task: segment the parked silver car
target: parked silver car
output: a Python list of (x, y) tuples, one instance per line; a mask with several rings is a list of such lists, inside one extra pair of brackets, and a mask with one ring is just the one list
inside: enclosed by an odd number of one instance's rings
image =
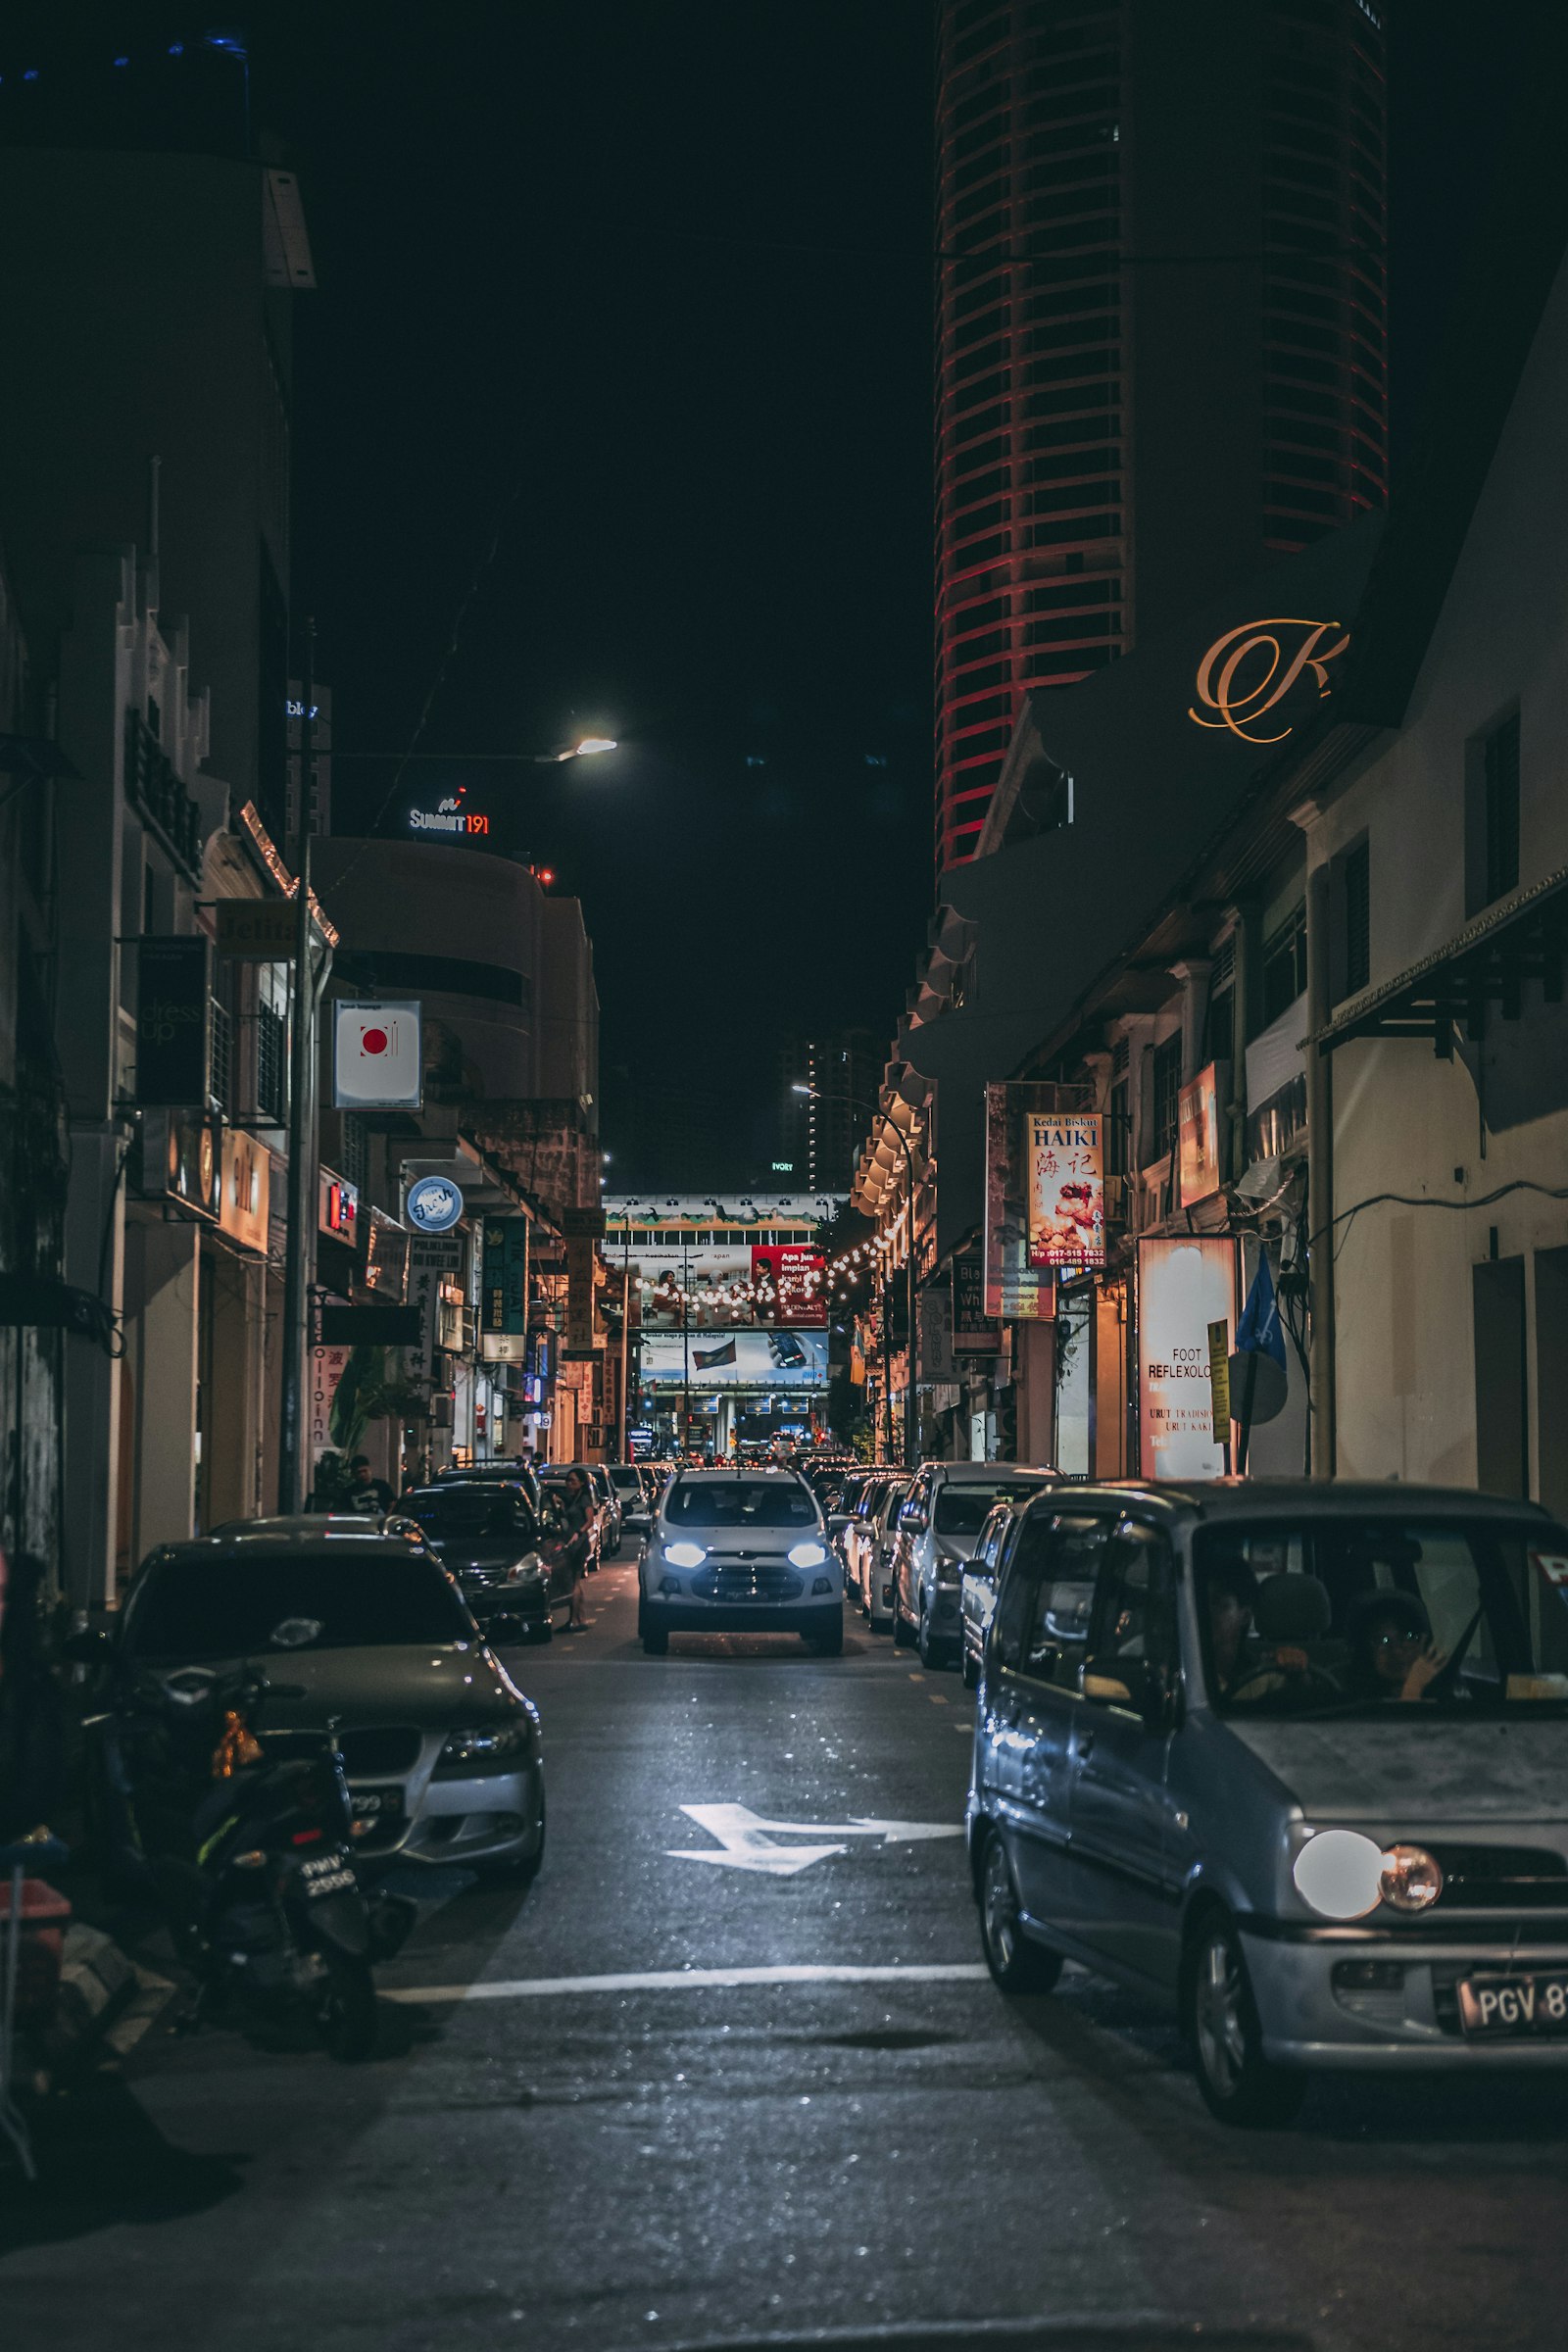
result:
[(899, 1513), (893, 1563), (893, 1609), (895, 1642), (916, 1642), (922, 1664), (929, 1667), (956, 1660), (960, 1646), (959, 1589), (963, 1563), (971, 1556), (991, 1508), (998, 1500), (1025, 1496), (1057, 1481), (1054, 1471), (997, 1462), (928, 1462), (922, 1466)]
[(1006, 1549), (978, 1702), (966, 1828), (986, 1959), (1004, 1990), (1049, 1990), (1067, 1955), (1178, 2004), (1195, 2048), (1201, 2095), (1222, 2120), (1250, 2124), (1290, 2114), (1312, 2068), (1463, 2070), (1568, 2065), (1568, 1532), (1536, 1507), (1446, 1489), (1252, 1480), (1209, 1486), (1072, 1488), (1030, 1505)]
[(972, 1690), (978, 1686), (987, 1636), (994, 1610), (1002, 1561), (1009, 1538), (1028, 1504), (1027, 1498), (1017, 1501), (1004, 1500), (996, 1504), (984, 1522), (973, 1555), (963, 1564), (959, 1592), (960, 1639), (960, 1667), (964, 1688)]
[(906, 1477), (893, 1473), (863, 1491), (858, 1510), (845, 1529), (842, 1548), (847, 1565), (847, 1589), (874, 1631), (890, 1630), (893, 1622), (893, 1551), (897, 1536), (897, 1514), (911, 1482)]
[[(338, 1721), (359, 1852), (425, 1863), (466, 1862), (536, 1867), (544, 1848), (545, 1807), (539, 1716), (481, 1635), (453, 1579), (423, 1544), (305, 1521), (234, 1523), (223, 1534), (160, 1548), (149, 1556), (131, 1585), (105, 1661), (111, 1674), (250, 1660), (290, 1691), (268, 1707), (266, 1744), (283, 1747), (291, 1732), (319, 1733), (330, 1716)], [(129, 1839), (113, 1717), (99, 1719), (94, 1802), (112, 1843)], [(490, 1629), (495, 1641), (518, 1640), (521, 1626), (497, 1618)]]

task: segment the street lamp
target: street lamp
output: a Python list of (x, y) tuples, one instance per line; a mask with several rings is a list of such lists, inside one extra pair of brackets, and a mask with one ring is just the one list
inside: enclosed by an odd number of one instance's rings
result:
[[(905, 1135), (891, 1118), (886, 1119), (887, 1130), (897, 1143), (903, 1157), (906, 1187), (908, 1225), (906, 1274), (907, 1334), (905, 1425), (906, 1466), (912, 1470), (918, 1466), (918, 1451), (914, 1208), (915, 1183), (912, 1155)], [(805, 1082), (792, 1082), (791, 1092), (816, 1102), (842, 1103), (853, 1112), (874, 1119), (879, 1113), (880, 1106), (840, 1092), (819, 1090)]]

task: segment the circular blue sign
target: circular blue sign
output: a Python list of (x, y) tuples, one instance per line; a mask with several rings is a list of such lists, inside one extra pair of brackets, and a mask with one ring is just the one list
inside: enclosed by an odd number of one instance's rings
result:
[(416, 1183), (408, 1195), (407, 1212), (414, 1226), (424, 1233), (436, 1234), (448, 1231), (458, 1223), (464, 1214), (464, 1197), (457, 1184), (443, 1177), (427, 1176)]

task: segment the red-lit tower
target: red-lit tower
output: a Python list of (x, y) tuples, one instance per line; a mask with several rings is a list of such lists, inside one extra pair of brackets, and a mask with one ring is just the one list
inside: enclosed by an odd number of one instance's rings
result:
[(1114, 660), (1148, 630), (1386, 500), (1387, 479), (1385, 7), (1375, 0), (939, 0), (937, 24), (937, 855), (939, 870), (971, 856), (1024, 692), (1072, 684)]

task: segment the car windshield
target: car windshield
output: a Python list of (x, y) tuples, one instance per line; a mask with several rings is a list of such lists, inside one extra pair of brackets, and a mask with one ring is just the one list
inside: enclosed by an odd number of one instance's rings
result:
[(682, 1482), (668, 1497), (665, 1517), (672, 1524), (694, 1527), (718, 1528), (738, 1526), (776, 1528), (816, 1525), (817, 1511), (810, 1494), (796, 1482), (739, 1478), (733, 1480)]
[(996, 1501), (1027, 1496), (1044, 1486), (1044, 1480), (999, 1480), (995, 1483), (980, 1480), (964, 1481), (944, 1480), (937, 1490), (933, 1518), (935, 1532), (941, 1535), (977, 1536)]
[(510, 1494), (506, 1489), (455, 1487), (415, 1494), (407, 1498), (407, 1507), (431, 1539), (438, 1542), (455, 1537), (498, 1536), (532, 1532), (532, 1516), (522, 1495)]
[(280, 1652), (417, 1644), (454, 1644), (474, 1640), (473, 1623), (434, 1562), (379, 1550), (359, 1558), (311, 1553), (169, 1561), (153, 1566), (127, 1607), (122, 1646), (131, 1657), (206, 1660)]
[(1568, 1704), (1568, 1533), (1548, 1525), (1326, 1515), (1255, 1524), (1226, 1524), (1200, 1529), (1194, 1551), (1207, 1690), (1219, 1710), (1239, 1714), (1342, 1715), (1404, 1704), (1430, 1713)]
[(636, 1495), (641, 1494), (641, 1482), (635, 1469), (629, 1466), (615, 1466), (610, 1472), (611, 1482), (617, 1491)]

